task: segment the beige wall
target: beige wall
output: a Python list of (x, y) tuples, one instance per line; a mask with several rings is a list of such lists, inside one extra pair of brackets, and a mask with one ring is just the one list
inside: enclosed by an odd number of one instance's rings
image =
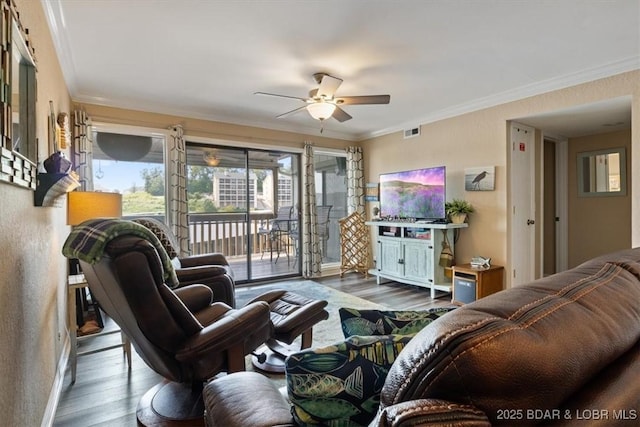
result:
[[(510, 202), (508, 190), (508, 165), (509, 149), (507, 145), (508, 122), (532, 115), (621, 96), (632, 95), (632, 123), (640, 123), (640, 71), (634, 71), (565, 89), (536, 96), (436, 122), (421, 125), (421, 136), (405, 140), (400, 132), (363, 141), (366, 181), (376, 182), (380, 173), (428, 166), (445, 165), (447, 169), (447, 199), (465, 198), (475, 206), (476, 212), (470, 216), (468, 229), (462, 231), (456, 246), (456, 262), (466, 262), (474, 255), (479, 254), (492, 257), (494, 263), (506, 266), (509, 273), (510, 237), (508, 207)], [(464, 187), (464, 168), (496, 165), (496, 179), (495, 192), (465, 192)], [(636, 127), (631, 131), (631, 146), (640, 148), (640, 135)], [(638, 225), (639, 207), (636, 196), (630, 222)], [(640, 165), (640, 150), (633, 150), (630, 156), (631, 165)], [(640, 245), (640, 231), (629, 231), (630, 241)], [(631, 177), (631, 191), (639, 189), (640, 174)], [(541, 221), (541, 213), (537, 212), (536, 220)], [(507, 287), (510, 283), (510, 274), (507, 274)], [(536, 265), (540, 265), (541, 259), (536, 259)], [(541, 176), (531, 177), (537, 181)], [(607, 217), (601, 214), (600, 221)]]
[[(34, 207), (33, 192), (0, 182), (0, 278), (0, 311), (2, 318), (0, 325), (0, 410), (3, 425), (40, 426), (54, 381), (66, 334), (65, 330), (65, 290), (64, 285), (65, 263), (60, 251), (62, 243), (68, 232), (64, 208), (48, 207)], [(17, 6), (23, 24), (27, 28), (36, 51), (37, 69), (37, 130), (39, 161), (48, 156), (48, 132), (49, 100), (53, 101), (55, 110), (69, 112), (70, 100), (61, 72), (40, 1), (16, 0)]]
[(570, 247), (568, 253), (569, 267), (575, 266), (597, 255), (631, 247), (631, 200), (630, 191), (627, 191), (626, 196), (604, 197), (578, 197), (577, 174), (577, 154), (581, 152), (624, 147), (627, 154), (627, 171), (630, 170), (629, 154), (631, 146), (631, 130), (569, 139), (568, 156), (568, 185), (569, 216), (568, 226)]
[[(420, 136), (404, 140), (400, 132), (365, 141), (363, 145), (365, 164), (365, 174), (368, 182), (377, 182), (380, 173), (434, 166), (445, 165), (447, 169), (447, 201), (456, 198), (463, 198), (471, 202), (476, 211), (468, 218), (469, 228), (461, 231), (456, 247), (456, 260), (468, 260), (474, 255), (491, 256), (495, 263), (504, 265), (506, 258), (506, 248), (505, 243), (507, 232), (505, 217), (506, 203), (506, 185), (505, 181), (506, 165), (506, 146), (507, 128), (506, 123), (493, 119), (489, 111), (481, 111), (422, 126)], [(496, 169), (496, 191), (486, 192), (464, 192), (464, 168), (495, 165)], [(366, 214), (371, 215), (370, 208)]]

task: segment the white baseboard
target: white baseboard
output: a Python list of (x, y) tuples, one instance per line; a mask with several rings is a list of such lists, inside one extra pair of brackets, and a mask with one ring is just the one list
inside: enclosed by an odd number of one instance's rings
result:
[(57, 407), (58, 405), (62, 390), (67, 366), (70, 354), (70, 339), (67, 333), (61, 355), (57, 365), (57, 368), (55, 377), (49, 397), (46, 409), (41, 423), (41, 427), (51, 427), (54, 421)]
[(330, 276), (339, 275), (340, 273), (341, 264), (339, 262), (337, 263), (331, 263), (323, 264), (322, 267), (321, 273), (321, 277), (325, 277)]

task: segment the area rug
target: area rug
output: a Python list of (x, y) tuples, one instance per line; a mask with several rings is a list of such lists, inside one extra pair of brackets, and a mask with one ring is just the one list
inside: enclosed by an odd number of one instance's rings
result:
[(281, 289), (289, 291), (311, 299), (326, 300), (328, 304), (326, 309), (329, 313), (329, 318), (313, 327), (313, 346), (318, 347), (332, 344), (344, 339), (341, 329), (338, 309), (344, 307), (362, 309), (385, 309), (386, 307), (349, 294), (333, 289), (311, 280), (297, 280), (295, 281), (285, 281), (264, 285), (236, 288), (236, 307), (242, 307), (248, 301), (268, 291)]
[[(236, 306), (241, 307), (254, 298), (265, 292), (278, 289), (286, 290), (308, 298), (324, 300), (328, 302), (326, 309), (329, 313), (329, 318), (316, 324), (313, 329), (313, 340), (312, 347), (316, 348), (333, 344), (339, 342), (344, 339), (341, 329), (338, 309), (344, 307), (362, 309), (385, 309), (386, 307), (340, 291), (327, 287), (311, 280), (294, 280), (256, 286), (236, 288)], [(278, 387), (286, 386), (284, 374), (272, 374), (259, 371), (274, 381)], [(247, 356), (246, 370), (257, 370), (252, 366), (251, 356)], [(293, 343), (299, 345), (299, 339)]]

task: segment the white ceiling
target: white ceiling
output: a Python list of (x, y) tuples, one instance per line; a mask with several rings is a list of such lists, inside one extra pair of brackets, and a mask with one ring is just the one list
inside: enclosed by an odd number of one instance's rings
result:
[[(351, 105), (343, 107), (354, 119), (341, 123), (331, 119), (324, 124), (324, 135), (357, 140), (406, 128), (517, 99), (640, 68), (640, 2), (636, 0), (564, 0), (560, 1), (438, 0), (426, 1), (380, 0), (179, 0), (42, 0), (69, 90), (76, 101), (319, 135), (320, 124), (303, 111), (287, 118), (275, 119), (277, 115), (301, 106), (300, 100), (254, 96), (259, 91), (304, 97), (316, 86), (311, 74), (322, 71), (345, 80), (336, 95), (391, 94), (390, 105)], [(606, 117), (607, 123), (630, 122), (630, 98), (625, 98), (533, 118), (528, 124), (554, 123), (554, 132), (566, 136), (584, 133), (584, 124), (594, 125), (594, 119), (578, 120), (586, 111), (617, 112)], [(572, 122), (571, 128), (562, 126), (568, 116)]]

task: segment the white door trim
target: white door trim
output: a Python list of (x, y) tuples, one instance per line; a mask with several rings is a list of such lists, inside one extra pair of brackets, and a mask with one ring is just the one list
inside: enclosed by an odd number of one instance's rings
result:
[(555, 190), (556, 198), (555, 202), (556, 206), (556, 216), (559, 218), (555, 225), (556, 229), (556, 272), (560, 272), (568, 269), (568, 138), (545, 133), (543, 132), (543, 141), (548, 140), (555, 143), (555, 173), (556, 181)]

